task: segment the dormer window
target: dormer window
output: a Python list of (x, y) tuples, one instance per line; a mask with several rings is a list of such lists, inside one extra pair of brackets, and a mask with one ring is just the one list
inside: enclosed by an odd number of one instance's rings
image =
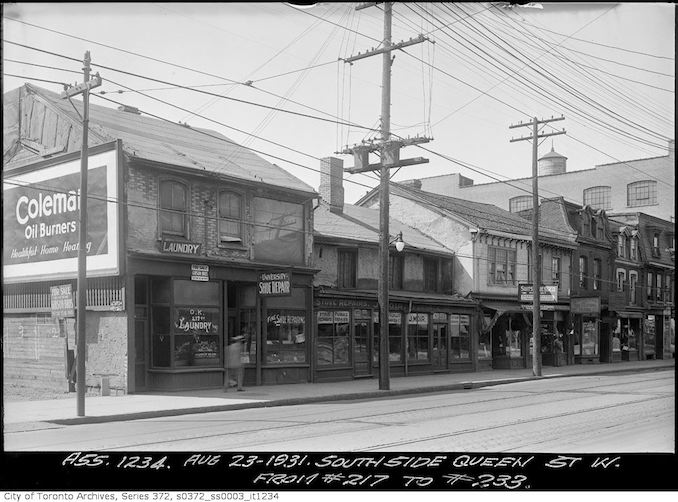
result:
[(638, 260), (638, 240), (636, 236), (632, 236), (630, 240), (630, 259), (636, 261)]
[(627, 256), (627, 249), (626, 244), (627, 240), (625, 235), (622, 232), (618, 237), (618, 257), (622, 258), (626, 258)]
[(659, 233), (654, 233), (653, 235), (652, 248), (652, 256), (655, 257), (660, 257), (661, 255), (659, 245)]

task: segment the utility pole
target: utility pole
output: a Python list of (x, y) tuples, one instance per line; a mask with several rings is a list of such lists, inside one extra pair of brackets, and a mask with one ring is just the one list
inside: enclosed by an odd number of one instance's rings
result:
[[(389, 247), (390, 243), (389, 224), (389, 169), (398, 167), (425, 163), (429, 160), (420, 157), (411, 159), (400, 160), (400, 147), (413, 144), (429, 142), (429, 139), (419, 137), (406, 140), (391, 140), (390, 127), (391, 79), (392, 51), (429, 40), (421, 35), (417, 38), (395, 44), (391, 43), (392, 9), (392, 2), (384, 2), (384, 37), (381, 49), (374, 49), (343, 60), (347, 63), (382, 53), (382, 92), (381, 115), (381, 141), (376, 144), (372, 143), (359, 145), (336, 153), (353, 154), (356, 166), (344, 170), (352, 174), (371, 171), (380, 171), (380, 242), (379, 249), (380, 257), (378, 294), (380, 335), (379, 340), (379, 390), (390, 390), (389, 347)], [(369, 164), (368, 155), (377, 150), (380, 155), (380, 162), (376, 164)], [(376, 1), (371, 3), (358, 5), (356, 10), (376, 5)]]
[(76, 323), (77, 327), (76, 346), (76, 382), (77, 416), (85, 416), (86, 367), (85, 363), (86, 343), (86, 293), (87, 289), (86, 276), (87, 236), (87, 221), (88, 145), (89, 97), (90, 90), (101, 85), (101, 79), (98, 73), (90, 81), (90, 65), (91, 61), (90, 52), (86, 51), (83, 61), (84, 65), (83, 69), (84, 75), (83, 83), (65, 89), (61, 95), (62, 99), (69, 99), (73, 96), (83, 93), (83, 113), (82, 117), (83, 129), (81, 152), (79, 209), (79, 236), (78, 259), (77, 296), (77, 308)]
[(532, 122), (515, 124), (508, 127), (513, 128), (528, 126), (532, 126), (532, 135), (510, 140), (512, 142), (528, 140), (532, 140), (532, 197), (533, 205), (532, 228), (532, 274), (533, 280), (532, 289), (533, 293), (532, 326), (533, 352), (532, 363), (534, 376), (542, 376), (541, 341), (541, 334), (540, 295), (542, 278), (541, 277), (541, 264), (539, 258), (539, 236), (538, 232), (539, 224), (538, 175), (538, 139), (556, 135), (565, 134), (565, 130), (553, 133), (539, 134), (539, 125), (565, 119), (562, 117), (538, 120), (535, 116)]

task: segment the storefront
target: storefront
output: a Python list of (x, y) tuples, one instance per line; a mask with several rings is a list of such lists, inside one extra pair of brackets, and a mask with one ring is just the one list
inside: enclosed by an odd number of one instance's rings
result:
[(637, 361), (640, 357), (640, 346), (643, 330), (643, 314), (640, 312), (626, 311), (617, 311), (617, 322), (612, 334), (612, 361), (617, 362), (618, 360), (625, 361)]
[(530, 353), (531, 323), (531, 313), (523, 309), (517, 301), (492, 301), (484, 300), (482, 304), (484, 319), (482, 331), (488, 335), (489, 346), (484, 344), (491, 354), (491, 359), (485, 363), (490, 362), (492, 369), (518, 369), (527, 367), (528, 354)]
[(564, 366), (572, 363), (573, 347), (572, 339), (568, 334), (567, 328), (569, 321), (569, 306), (565, 305), (541, 305), (541, 342), (542, 364), (546, 366)]
[(600, 297), (577, 297), (570, 300), (571, 323), (570, 328), (570, 336), (572, 340), (574, 363), (577, 364), (600, 363), (600, 320), (601, 306)]
[[(226, 367), (225, 347), (234, 336), (244, 336), (242, 358), (245, 368), (245, 386), (278, 383), (310, 382), (310, 346), (306, 335), (310, 309), (312, 272), (303, 269), (281, 272), (272, 270), (265, 273), (246, 264), (229, 266), (206, 258), (173, 256), (171, 260), (147, 257), (136, 254), (128, 260), (130, 297), (134, 299), (134, 319), (130, 319), (133, 342), (135, 391), (152, 390), (175, 390), (218, 387), (223, 386)], [(265, 279), (281, 276), (285, 284), (272, 295)]]
[[(411, 293), (407, 296), (391, 294), (388, 321), (390, 373), (394, 376), (404, 376), (436, 372), (460, 372), (473, 371), (477, 343), (472, 334), (476, 302), (460, 298), (455, 300), (448, 296)], [(358, 292), (350, 293), (316, 289), (314, 303), (316, 330), (314, 381), (332, 381), (377, 376), (379, 364), (379, 338), (380, 330), (378, 306), (374, 292)]]

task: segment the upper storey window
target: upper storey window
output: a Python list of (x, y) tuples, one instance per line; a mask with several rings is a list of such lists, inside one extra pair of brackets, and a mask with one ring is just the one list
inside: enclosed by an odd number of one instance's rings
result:
[(596, 186), (588, 188), (583, 191), (583, 205), (588, 205), (595, 209), (602, 209), (607, 210), (611, 209), (611, 186)]
[(187, 188), (183, 183), (172, 180), (164, 180), (160, 182), (160, 212), (159, 216), (160, 230), (161, 235), (187, 236)]
[(242, 195), (229, 191), (221, 191), (219, 194), (219, 241), (223, 243), (242, 243)]
[(532, 208), (532, 196), (527, 195), (525, 196), (520, 196), (514, 197), (509, 200), (509, 206), (510, 212), (517, 212), (528, 209)]
[(657, 185), (656, 181), (645, 180), (627, 184), (627, 207), (633, 207), (656, 205), (657, 203)]

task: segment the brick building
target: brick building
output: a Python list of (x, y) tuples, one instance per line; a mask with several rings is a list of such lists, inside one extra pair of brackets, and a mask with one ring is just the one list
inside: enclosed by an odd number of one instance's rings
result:
[[(127, 393), (155, 389), (173, 390), (222, 386), (226, 369), (225, 346), (234, 335), (244, 335), (245, 384), (310, 381), (310, 336), (305, 336), (312, 306), (312, 201), (318, 195), (305, 183), (218, 133), (144, 117), (134, 108), (112, 109), (91, 104), (89, 138), (87, 344), (87, 386), (98, 386), (97, 373), (111, 373), (111, 386)], [(65, 382), (64, 348), (75, 346), (73, 318), (60, 324), (51, 317), (50, 286), (66, 284), (76, 287), (77, 266), (79, 161), (82, 131), (77, 111), (82, 112), (82, 101), (70, 103), (56, 94), (29, 84), (3, 95), (4, 135), (3, 195), (4, 199), (3, 326), (5, 382), (62, 386)]]
[[(630, 211), (638, 211), (675, 223), (675, 140), (669, 140), (667, 156), (628, 160), (595, 166), (594, 168), (567, 171), (567, 157), (552, 150), (538, 160), (538, 174), (539, 194), (543, 197), (563, 196), (567, 201), (583, 206), (588, 205), (595, 209), (604, 209), (609, 216)], [(472, 201), (490, 203), (513, 213), (532, 207), (532, 177), (496, 182), (474, 184), (472, 179), (454, 173), (420, 179), (422, 190)]]

